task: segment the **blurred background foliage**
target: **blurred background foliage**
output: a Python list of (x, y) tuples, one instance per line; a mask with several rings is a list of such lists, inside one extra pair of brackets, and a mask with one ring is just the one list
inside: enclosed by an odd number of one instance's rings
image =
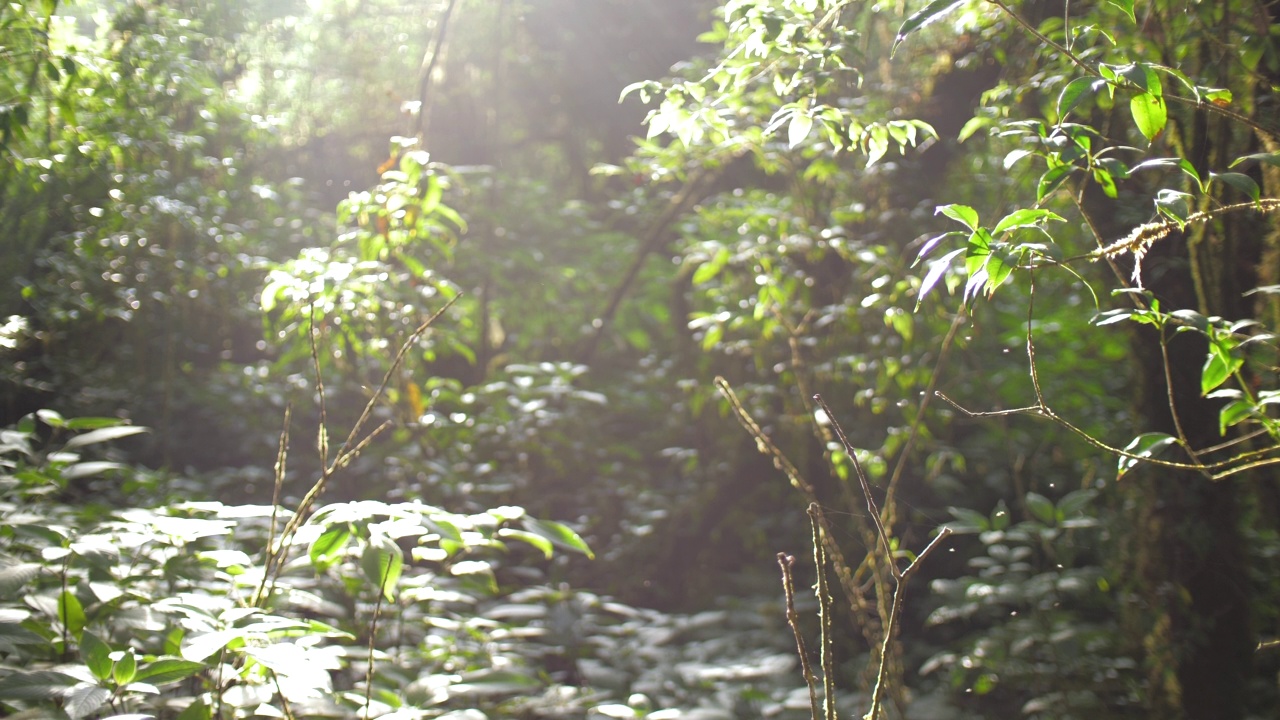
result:
[[(1275, 123), (1280, 67), (1276, 5), (1254, 2), (933, 2), (521, 0), (21, 1), (0, 6), (0, 426), (0, 546), (0, 709), (29, 716), (338, 716), (809, 717), (809, 700), (785, 630), (774, 553), (800, 557), (799, 586), (815, 579), (805, 501), (740, 429), (713, 383), (721, 376), (814, 488), (861, 588), (836, 621), (840, 712), (864, 713), (879, 662), (890, 577), (833, 419), (842, 425), (873, 484), (898, 552), (919, 551), (944, 523), (959, 534), (929, 558), (890, 648), (888, 718), (1273, 717), (1280, 700), (1278, 653), (1253, 647), (1280, 634), (1280, 502), (1269, 467), (1214, 482), (1186, 469), (1120, 463), (1080, 433), (1151, 460), (1161, 447), (1205, 448), (1249, 433), (1258, 458), (1278, 446), (1266, 394), (1274, 387), (1275, 213), (1239, 213), (1183, 227), (1192, 212), (1280, 196)], [(282, 571), (280, 597), (241, 614), (275, 533), (270, 504), (294, 508), (325, 464), (314, 450), (318, 424), (338, 443), (374, 396), (374, 420), (392, 423), (328, 487), (304, 556)], [(1162, 217), (1179, 228), (1145, 257), (1145, 317), (1129, 301), (1134, 258), (1056, 266)], [(1006, 234), (946, 236), (966, 214), (939, 205), (974, 207), (988, 229), (1020, 210), (1047, 211)], [(1026, 408), (1042, 397), (1080, 432), (1024, 413), (970, 419), (962, 412)], [(1214, 347), (1237, 395), (1201, 396)], [(292, 408), (292, 451), (273, 473), (285, 408)], [(439, 311), (442, 315), (395, 360), (402, 341)], [(1028, 328), (1035, 329), (1037, 384), (1028, 371)], [(1139, 115), (1130, 95), (1163, 109)], [(814, 410), (820, 392), (838, 418)]]

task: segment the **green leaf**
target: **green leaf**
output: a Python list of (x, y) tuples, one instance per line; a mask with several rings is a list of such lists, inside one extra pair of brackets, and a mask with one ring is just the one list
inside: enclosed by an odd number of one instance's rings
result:
[(965, 224), (970, 230), (977, 230), (979, 221), (978, 213), (970, 206), (958, 204), (950, 204), (936, 207), (935, 215), (939, 213)]
[(1134, 11), (1135, 0), (1106, 0), (1109, 4), (1119, 9), (1126, 14), (1130, 21), (1136, 25), (1136, 19)]
[(92, 632), (84, 631), (80, 640), (80, 654), (83, 661), (95, 678), (103, 682), (111, 677), (112, 667), (112, 662), (110, 657), (111, 649), (104, 640)]
[(210, 708), (198, 699), (196, 699), (181, 712), (174, 720), (212, 720), (212, 713)]
[(579, 552), (594, 560), (594, 553), (580, 536), (574, 531), (565, 525), (557, 522), (526, 517), (522, 520), (522, 524), (526, 530), (551, 541), (555, 545)]
[(104, 687), (93, 685), (84, 685), (74, 689), (67, 697), (64, 708), (68, 716), (73, 720), (78, 720), (94, 713), (106, 703), (111, 696), (111, 691)]
[(1215, 180), (1219, 180), (1249, 196), (1254, 203), (1258, 203), (1260, 199), (1260, 188), (1254, 179), (1247, 175), (1241, 173), (1231, 172), (1215, 173), (1211, 171), (1209, 182), (1211, 183)]
[(140, 682), (144, 681), (157, 686), (180, 681), (198, 673), (206, 667), (203, 663), (183, 659), (175, 657), (162, 657), (141, 667), (133, 680)]
[(1258, 409), (1254, 403), (1244, 399), (1239, 399), (1228, 404), (1221, 409), (1219, 415), (1220, 434), (1225, 436), (1228, 428), (1241, 422), (1253, 415)]
[(952, 506), (947, 509), (959, 522), (947, 524), (955, 533), (971, 533), (984, 532), (991, 529), (990, 519), (985, 515), (979, 512), (966, 508)]
[(1042, 200), (1054, 191), (1063, 183), (1068, 175), (1077, 169), (1075, 166), (1067, 164), (1057, 166), (1049, 169), (1042, 175), (1038, 182), (1037, 191), (1037, 201)]
[(1070, 492), (1060, 500), (1057, 505), (1057, 511), (1063, 519), (1074, 517), (1082, 513), (1084, 509), (1097, 495), (1097, 491), (1090, 489), (1083, 489)]
[(134, 681), (137, 670), (137, 663), (133, 648), (128, 648), (120, 653), (120, 657), (115, 662), (112, 672), (112, 677), (117, 686), (124, 686)]
[(788, 124), (788, 144), (789, 148), (794, 148), (805, 140), (810, 133), (814, 122), (812, 116), (802, 110), (797, 110), (792, 116)]
[(87, 621), (85, 613), (79, 600), (71, 590), (66, 590), (59, 596), (58, 605), (58, 619), (71, 634), (80, 635)]
[(1201, 383), (1202, 395), (1207, 394), (1221, 385), (1235, 373), (1243, 364), (1243, 358), (1234, 357), (1229, 350), (1225, 351), (1219, 346), (1214, 345), (1211, 349), (1202, 371)]
[(1082, 100), (1096, 93), (1096, 91), (1106, 85), (1106, 81), (1095, 77), (1082, 77), (1073, 80), (1065, 86), (1059, 97), (1057, 104), (1057, 111), (1059, 122), (1079, 104)]
[(1118, 197), (1118, 189), (1112, 174), (1108, 171), (1100, 167), (1095, 167), (1093, 174), (1094, 179), (1102, 189), (1105, 195), (1109, 198), (1114, 199)]
[(1056, 510), (1052, 502), (1044, 496), (1034, 492), (1029, 492), (1025, 497), (1027, 508), (1031, 515), (1036, 519), (1048, 525), (1053, 525), (1056, 520)]
[(394, 593), (403, 568), (403, 552), (397, 543), (385, 535), (377, 534), (368, 541), (361, 557), (361, 567), (367, 579), (377, 588), (388, 602), (394, 601)]
[(1149, 92), (1143, 92), (1132, 96), (1130, 103), (1130, 110), (1136, 125), (1139, 130), (1149, 143), (1154, 141), (1164, 130), (1167, 120), (1167, 110), (1163, 97)]
[(71, 438), (65, 445), (65, 449), (71, 449), (118, 439), (142, 433), (149, 432), (149, 428), (137, 426), (121, 426), (99, 428)]
[(1276, 152), (1269, 152), (1249, 154), (1238, 158), (1231, 163), (1229, 167), (1233, 168), (1240, 164), (1247, 162), (1256, 161), (1278, 167), (1280, 167), (1280, 151)]
[(45, 700), (62, 696), (67, 689), (82, 681), (64, 673), (53, 671), (36, 671), (34, 672), (13, 672), (0, 679), (0, 699), (9, 700)]
[(939, 19), (955, 8), (962, 4), (964, 0), (933, 0), (928, 5), (910, 16), (900, 27), (895, 38), (891, 51), (891, 58), (899, 46), (906, 38), (910, 34)]
[(700, 265), (694, 274), (691, 281), (694, 286), (702, 285), (717, 276), (731, 257), (728, 248), (720, 248), (712, 259)]
[(37, 576), (42, 569), (42, 565), (35, 563), (22, 563), (0, 569), (0, 599), (7, 599), (13, 597), (31, 580)]
[(1190, 206), (1192, 198), (1188, 193), (1169, 189), (1163, 189), (1158, 192), (1154, 202), (1158, 212), (1173, 220), (1180, 226), (1184, 225), (1190, 214)]
[(516, 539), (529, 544), (542, 551), (547, 559), (551, 558), (553, 554), (553, 543), (548, 539), (542, 536), (528, 531), (511, 528), (500, 528), (497, 533), (499, 537)]
[(324, 572), (338, 562), (341, 558), (344, 550), (352, 536), (351, 527), (346, 522), (329, 526), (311, 545), (308, 552), (313, 568), (318, 572)]
[(105, 417), (80, 417), (65, 420), (65, 428), (73, 430), (91, 430), (109, 427), (115, 427), (125, 425), (126, 421), (119, 418)]
[(966, 248), (959, 248), (948, 253), (942, 257), (929, 263), (929, 269), (922, 281), (921, 286), (918, 292), (915, 310), (918, 310), (925, 297), (944, 275), (955, 257), (964, 252)]
[(1154, 457), (1165, 448), (1176, 443), (1176, 438), (1165, 433), (1152, 432), (1142, 434), (1134, 438), (1124, 449), (1127, 453), (1138, 457), (1121, 456), (1118, 461), (1118, 470), (1117, 479), (1119, 479), (1138, 464), (1142, 459)]
[(1020, 228), (1035, 227), (1047, 220), (1066, 221), (1062, 217), (1051, 211), (1043, 209), (1023, 208), (1014, 211), (1000, 220), (992, 231), (992, 236), (997, 236), (1004, 232)]

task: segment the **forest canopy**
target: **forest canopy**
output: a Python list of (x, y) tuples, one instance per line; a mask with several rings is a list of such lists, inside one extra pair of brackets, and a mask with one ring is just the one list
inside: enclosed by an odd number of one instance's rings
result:
[(1280, 5), (1273, 1), (733, 0), (228, 0), (21, 0), (0, 5), (0, 715), (25, 718), (733, 718), (1266, 718), (1280, 709), (1280, 383)]

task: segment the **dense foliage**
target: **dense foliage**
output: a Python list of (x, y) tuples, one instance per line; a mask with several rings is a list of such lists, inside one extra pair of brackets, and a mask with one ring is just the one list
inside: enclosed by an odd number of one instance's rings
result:
[(0, 6), (0, 397), (0, 713), (17, 717), (562, 717), (1185, 718), (1271, 717), (1280, 705), (1280, 552), (1275, 298), (1280, 287), (1280, 10), (1264, 2), (938, 0), (892, 5), (831, 0), (544, 0), (181, 2), (24, 0)]

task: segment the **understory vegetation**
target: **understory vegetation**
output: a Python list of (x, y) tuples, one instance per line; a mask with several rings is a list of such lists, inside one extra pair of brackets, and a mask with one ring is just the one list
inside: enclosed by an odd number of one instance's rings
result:
[(423, 0), (16, 0), (0, 7), (0, 716), (19, 718), (724, 719), (1273, 718), (1280, 707), (1280, 304), (1280, 5), (1272, 0), (907, 0)]

